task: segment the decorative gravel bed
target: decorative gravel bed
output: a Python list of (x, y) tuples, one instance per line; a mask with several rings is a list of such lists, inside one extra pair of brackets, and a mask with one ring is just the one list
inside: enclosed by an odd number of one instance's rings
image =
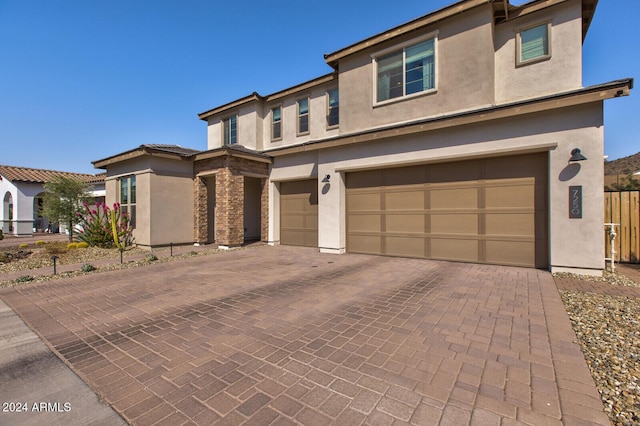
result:
[[(640, 298), (625, 297), (583, 292), (560, 290), (561, 295), (583, 353), (602, 399), (605, 411), (614, 425), (640, 425)], [(614, 285), (640, 287), (640, 285), (621, 275), (606, 273), (603, 278), (578, 277), (585, 280), (605, 282)]]

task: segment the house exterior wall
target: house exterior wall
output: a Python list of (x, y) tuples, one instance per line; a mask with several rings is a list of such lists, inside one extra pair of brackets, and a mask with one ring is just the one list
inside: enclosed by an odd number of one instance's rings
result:
[[(582, 33), (581, 4), (580, 0), (572, 0), (553, 8), (547, 8), (523, 17), (495, 26), (495, 96), (497, 104), (576, 89), (582, 87)], [(551, 59), (516, 67), (516, 35), (519, 29), (546, 22), (551, 22)]]
[[(549, 151), (549, 210), (550, 264), (552, 270), (577, 270), (585, 272), (603, 269), (603, 235), (599, 232), (584, 232), (584, 229), (602, 229), (603, 181), (602, 102), (582, 106), (567, 108), (426, 133), (342, 147), (275, 158), (272, 170), (271, 206), (272, 212), (278, 211), (277, 182), (330, 175), (330, 185), (318, 181), (319, 250), (330, 253), (342, 253), (346, 251), (345, 230), (345, 174), (353, 171), (438, 162), (451, 162), (460, 160)], [(568, 219), (569, 186), (583, 185), (583, 219)], [(591, 160), (572, 165), (568, 164), (571, 150), (577, 147)], [(270, 241), (278, 242), (279, 228), (274, 212), (271, 219)]]
[[(341, 61), (339, 76), (341, 112), (340, 132), (346, 134), (395, 123), (404, 122), (493, 104), (494, 71), (491, 6), (477, 7), (460, 17), (454, 17), (427, 27), (411, 35), (377, 46)], [(389, 103), (377, 104), (374, 99), (374, 68), (371, 55), (383, 50), (430, 33), (437, 35), (436, 54), (436, 91), (419, 95), (411, 98), (397, 98)]]
[(262, 149), (262, 107), (257, 101), (253, 101), (232, 110), (226, 111), (222, 114), (209, 118), (207, 130), (208, 140), (208, 149), (210, 150), (222, 147), (224, 145), (223, 140), (223, 120), (232, 115), (237, 114), (237, 144), (253, 150), (257, 150)]
[(146, 247), (174, 244), (192, 243), (193, 216), (193, 162), (186, 160), (180, 160), (162, 157), (143, 156), (130, 160), (121, 162), (107, 169), (106, 186), (106, 204), (111, 208), (113, 204), (119, 202), (119, 194), (118, 179), (132, 175), (136, 175), (136, 226), (133, 233), (136, 244)]

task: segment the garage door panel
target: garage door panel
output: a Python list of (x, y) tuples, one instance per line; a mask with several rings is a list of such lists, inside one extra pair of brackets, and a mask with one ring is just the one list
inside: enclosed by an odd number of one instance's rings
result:
[(490, 240), (485, 242), (485, 251), (486, 261), (490, 263), (498, 263), (514, 265), (521, 265), (536, 266), (531, 262), (535, 257), (535, 245), (534, 241), (500, 241)]
[[(475, 262), (544, 267), (548, 265), (547, 174), (548, 154), (536, 154), (372, 171), (348, 173), (346, 177), (347, 237), (347, 251)], [(365, 212), (372, 214), (366, 219), (361, 213)]]
[(436, 185), (429, 186), (430, 192), (430, 208), (433, 210), (444, 209), (469, 208), (474, 209), (478, 207), (478, 189), (475, 187), (465, 188), (439, 187)]
[(424, 187), (412, 190), (406, 189), (406, 190), (387, 192), (385, 195), (385, 204), (387, 212), (397, 210), (401, 211), (408, 210), (424, 210), (424, 202), (425, 192)]
[(446, 214), (432, 214), (430, 222), (431, 226), (430, 229), (433, 234), (476, 234), (479, 232), (478, 219), (478, 214), (456, 214), (448, 213)]
[(432, 238), (430, 241), (431, 253), (431, 257), (435, 259), (452, 260), (475, 262), (479, 262), (479, 241), (472, 239)]
[(512, 235), (529, 236), (535, 235), (535, 227), (534, 212), (507, 212), (505, 213), (489, 213), (485, 214), (485, 231), (487, 235), (504, 235), (508, 236)]
[(535, 183), (533, 179), (510, 179), (508, 180), (500, 180), (487, 185), (484, 190), (485, 202), (485, 208), (533, 208), (535, 201)]
[(385, 217), (385, 232), (408, 233), (425, 233), (425, 219), (424, 214), (387, 214)]
[(385, 238), (386, 254), (396, 256), (415, 257), (422, 258), (426, 257), (425, 248), (425, 242), (424, 238), (419, 238), (407, 236), (387, 236)]
[(347, 227), (353, 232), (382, 232), (381, 219), (381, 214), (359, 214), (357, 215), (353, 215), (347, 218)]
[(349, 200), (350, 207), (350, 211), (355, 212), (378, 211), (382, 210), (382, 196), (380, 193), (364, 192), (356, 192), (351, 194)]
[(280, 183), (280, 244), (317, 247), (318, 239), (318, 219), (317, 180), (305, 180), (301, 181), (284, 182)]
[(365, 235), (353, 234), (349, 236), (349, 243), (350, 251), (359, 253), (372, 254), (379, 254), (383, 252), (382, 247), (382, 237), (378, 235)]

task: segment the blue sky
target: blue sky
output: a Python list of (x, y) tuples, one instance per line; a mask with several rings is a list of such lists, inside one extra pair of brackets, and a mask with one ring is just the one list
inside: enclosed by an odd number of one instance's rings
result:
[[(196, 149), (206, 149), (206, 123), (198, 119), (196, 114), (252, 93), (269, 94), (330, 72), (322, 56), (451, 3), (453, 0), (405, 0), (392, 3), (378, 0), (325, 0), (317, 3), (288, 0), (263, 1), (151, 0), (0, 0), (0, 164), (94, 173), (92, 162), (147, 143), (172, 143)], [(640, 75), (640, 57), (637, 53), (640, 37), (635, 17), (640, 16), (640, 0), (601, 0), (584, 46), (584, 86)], [(640, 152), (640, 94), (636, 88), (630, 97), (605, 101), (605, 154), (614, 159)]]

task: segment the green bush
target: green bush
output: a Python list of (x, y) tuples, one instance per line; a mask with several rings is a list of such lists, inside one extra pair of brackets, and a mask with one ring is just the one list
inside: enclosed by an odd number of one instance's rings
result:
[(90, 245), (86, 242), (80, 242), (76, 244), (77, 246), (77, 248), (82, 249), (90, 247), (88, 246)]
[(0, 240), (2, 240), (4, 238), (3, 233), (2, 229), (1, 231), (0, 229)]
[(24, 243), (23, 243), (19, 245), (19, 248), (22, 249), (28, 248), (28, 244)]
[(34, 279), (33, 277), (28, 275), (24, 275), (17, 278), (15, 280), (16, 283), (24, 283), (33, 281)]
[(157, 256), (153, 253), (152, 253), (145, 255), (145, 261), (149, 262), (156, 261), (158, 260)]
[(67, 246), (68, 249), (77, 249), (78, 247), (78, 243), (68, 243)]
[(46, 243), (42, 240), (39, 240), (35, 242), (36, 246), (41, 246), (45, 244)]
[(81, 270), (86, 273), (89, 272), (94, 271), (97, 269), (96, 267), (92, 265), (87, 263), (87, 264), (82, 265)]

